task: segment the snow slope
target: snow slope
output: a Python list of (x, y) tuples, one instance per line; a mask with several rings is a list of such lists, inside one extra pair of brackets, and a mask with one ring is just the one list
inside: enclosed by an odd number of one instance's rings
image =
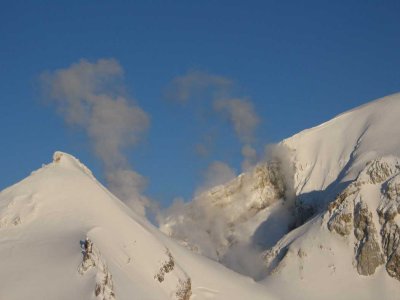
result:
[(301, 132), (283, 141), (294, 153), (294, 160), (296, 168), (295, 183), (297, 194), (326, 189), (332, 183), (341, 181), (345, 182), (354, 180), (367, 162), (375, 158), (391, 155), (400, 156), (400, 141), (397, 137), (400, 133), (400, 129), (398, 125), (400, 113), (400, 94), (395, 94), (374, 101), (340, 115), (327, 122), (315, 127)]
[(175, 299), (274, 299), (269, 294), (268, 289), (248, 278), (239, 275), (210, 260), (192, 253), (169, 239), (145, 220), (130, 210), (102, 186), (85, 166), (68, 154), (56, 152), (53, 162), (34, 172), (24, 180), (0, 192), (0, 299), (12, 300), (29, 299), (45, 300), (50, 299)]

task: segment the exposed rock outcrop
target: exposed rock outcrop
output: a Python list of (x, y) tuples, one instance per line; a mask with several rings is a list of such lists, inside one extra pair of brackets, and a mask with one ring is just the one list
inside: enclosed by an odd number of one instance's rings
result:
[(348, 199), (346, 198), (356, 194), (357, 189), (353, 186), (345, 190), (331, 207), (332, 211), (332, 215), (328, 223), (328, 228), (330, 231), (334, 231), (338, 234), (344, 236), (349, 236), (352, 230), (357, 241), (355, 248), (355, 257), (357, 270), (360, 275), (372, 275), (378, 266), (384, 263), (383, 256), (378, 242), (376, 229), (372, 219), (372, 214), (368, 209), (367, 204), (360, 200), (356, 202), (355, 208), (353, 204), (355, 199)]
[(190, 277), (185, 280), (179, 280), (179, 283), (177, 288), (176, 295), (177, 300), (189, 300), (192, 294), (191, 281)]
[(278, 199), (285, 197), (285, 192), (287, 188), (287, 184), (282, 174), (281, 167), (281, 163), (273, 161), (266, 164), (256, 166), (254, 171), (256, 180), (253, 189), (256, 190), (261, 189), (270, 188), (272, 193), (271, 198)]
[(400, 227), (391, 220), (388, 220), (384, 225), (381, 231), (383, 248), (385, 254), (387, 258), (386, 269), (389, 275), (396, 278), (396, 279), (400, 280), (400, 246), (399, 248), (400, 240)]
[(354, 234), (358, 241), (356, 248), (356, 252), (357, 270), (359, 274), (364, 275), (371, 275), (375, 273), (376, 268), (380, 265), (384, 263), (384, 261), (379, 244), (377, 241), (377, 233), (374, 225), (372, 219), (372, 214), (373, 213), (369, 212), (367, 204), (361, 201), (357, 203), (354, 212)]
[(330, 231), (334, 231), (339, 234), (343, 236), (348, 236), (352, 232), (353, 228), (354, 199), (359, 192), (359, 186), (356, 184), (350, 184), (343, 192), (339, 194), (335, 201), (331, 202), (328, 207), (328, 213), (330, 214), (330, 218), (327, 224)]
[[(177, 278), (178, 282), (174, 295), (176, 300), (188, 300), (192, 294), (191, 284), (191, 280), (185, 272), (182, 272), (181, 275)], [(177, 268), (179, 272), (179, 266), (176, 266), (174, 258), (168, 248), (166, 248), (165, 253), (167, 255), (167, 259), (162, 263), (158, 272), (154, 277), (159, 283), (163, 283), (166, 279), (166, 275), (171, 272)]]
[(400, 228), (395, 219), (399, 213), (400, 209), (400, 174), (398, 174), (385, 183), (382, 189), (383, 193), (382, 201), (377, 210), (379, 217), (379, 221), (382, 226), (381, 232), (382, 240), (382, 245), (384, 253), (387, 259), (386, 268), (389, 275), (399, 280), (400, 280)]
[(165, 275), (173, 270), (175, 265), (174, 259), (172, 255), (168, 249), (166, 249), (166, 253), (168, 257), (168, 260), (162, 263), (158, 273), (153, 277), (158, 280), (160, 283), (164, 281), (164, 279)]
[[(349, 244), (354, 244), (354, 266), (360, 275), (368, 276), (374, 274), (380, 265), (386, 264), (386, 269), (389, 275), (400, 280), (400, 228), (399, 219), (395, 219), (400, 211), (400, 159), (390, 156), (370, 161), (353, 181), (343, 190), (337, 196), (328, 206), (327, 211), (321, 219), (323, 226), (327, 226), (329, 231), (342, 237)], [(269, 273), (273, 273), (281, 267), (284, 262), (286, 254), (296, 248), (287, 247), (276, 247), (264, 252), (264, 257)], [(370, 196), (376, 192), (377, 200)], [(375, 216), (375, 207), (380, 202)], [(380, 232), (382, 240), (378, 237)], [(297, 255), (301, 258), (300, 251)], [(376, 221), (379, 216), (379, 223)], [(363, 200), (368, 200), (368, 204)]]
[(94, 293), (97, 299), (102, 300), (115, 300), (114, 286), (113, 285), (112, 276), (108, 269), (107, 265), (101, 258), (99, 250), (93, 245), (92, 241), (87, 238), (83, 241), (81, 241), (81, 246), (82, 250), (83, 258), (82, 262), (78, 268), (78, 272), (83, 276), (90, 268), (96, 268), (97, 271), (96, 276), (96, 282), (94, 290)]
[[(390, 260), (387, 248), (391, 235), (384, 229), (387, 224), (388, 220), (392, 220), (397, 212), (397, 206), (394, 207), (392, 201), (387, 201), (383, 199), (380, 206), (377, 211), (380, 219), (380, 224), (384, 226), (379, 230), (383, 238), (382, 244), (383, 254), (378, 239), (378, 232), (373, 221), (373, 216), (366, 203), (362, 201), (360, 193), (364, 186), (369, 185), (386, 185), (385, 189), (392, 199), (394, 195), (393, 191), (398, 189), (394, 183), (390, 184), (384, 182), (388, 180), (399, 171), (399, 165), (396, 158), (389, 157), (389, 158), (376, 159), (367, 164), (356, 180), (349, 185), (346, 189), (342, 191), (334, 201), (329, 204), (328, 209), (329, 219), (327, 225), (329, 230), (342, 236), (349, 237), (352, 231), (356, 240), (355, 251), (355, 255), (356, 267), (359, 274), (364, 275), (370, 275), (374, 274), (377, 267), (385, 262), (385, 256), (388, 257), (387, 266)], [(390, 263), (392, 270), (394, 262)], [(397, 258), (393, 256), (393, 262)]]
[(398, 162), (396, 161), (394, 162), (392, 158), (383, 158), (381, 159), (376, 159), (369, 163), (368, 166), (365, 171), (369, 178), (369, 182), (374, 184), (378, 184), (383, 182), (385, 181), (391, 176), (396, 173), (400, 171), (400, 166)]
[[(263, 225), (266, 215), (279, 214), (289, 206), (294, 210), (292, 201), (285, 201), (289, 195), (288, 190), (292, 191), (292, 183), (285, 172), (283, 163), (276, 159), (256, 165), (248, 172), (242, 174), (224, 185), (220, 185), (198, 195), (191, 203), (179, 205), (167, 219), (161, 221), (161, 230), (165, 233), (179, 241), (182, 245), (193, 251), (226, 264), (226, 256), (236, 255), (237, 251), (231, 251), (235, 246), (244, 244), (257, 243), (256, 238), (261, 233), (256, 230)], [(288, 231), (294, 217), (289, 216), (289, 211), (284, 221), (288, 223), (283, 225), (282, 235)], [(283, 209), (273, 208), (269, 211), (271, 206), (279, 202), (286, 204)], [(255, 237), (252, 241), (251, 236)]]

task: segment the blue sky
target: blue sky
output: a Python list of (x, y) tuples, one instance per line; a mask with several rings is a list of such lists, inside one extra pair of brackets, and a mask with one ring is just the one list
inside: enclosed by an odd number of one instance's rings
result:
[[(385, 95), (400, 91), (400, 1), (275, 1), (3, 1), (0, 13), (0, 75), (1, 105), (0, 134), (2, 141), (0, 149), (0, 189), (23, 178), (49, 160), (55, 150), (68, 151), (79, 158), (93, 170), (96, 176), (103, 180), (103, 165), (95, 155), (84, 130), (67, 126), (53, 105), (45, 104), (38, 78), (44, 72), (68, 67), (84, 58), (91, 62), (104, 58), (115, 58), (124, 70), (123, 83), (129, 95), (150, 117), (150, 125), (143, 139), (125, 153), (134, 169), (148, 179), (149, 183), (146, 194), (166, 205), (175, 197), (182, 196), (188, 199), (202, 181), (202, 175), (212, 161), (223, 161), (239, 172), (242, 159), (240, 152), (242, 145), (229, 122), (216, 116), (206, 92), (185, 105), (165, 100), (165, 90), (175, 78), (193, 71), (223, 77), (232, 81), (231, 96), (246, 99), (252, 103), (261, 121), (255, 133), (254, 146), (259, 152), (266, 143), (276, 142), (297, 132), (325, 121), (341, 112)], [(195, 146), (211, 132), (213, 136), (208, 156), (196, 155)]]

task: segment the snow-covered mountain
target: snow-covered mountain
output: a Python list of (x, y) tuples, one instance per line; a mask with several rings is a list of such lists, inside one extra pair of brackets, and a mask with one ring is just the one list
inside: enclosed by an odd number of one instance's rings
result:
[[(400, 115), (400, 93), (370, 103), (345, 113), (319, 126), (301, 132), (268, 149), (267, 158), (250, 171), (242, 174), (230, 182), (200, 194), (192, 202), (173, 206), (162, 220), (159, 230), (142, 217), (134, 213), (97, 181), (89, 170), (75, 158), (65, 153), (56, 152), (52, 163), (44, 166), (19, 183), (0, 192), (0, 299), (12, 300), (27, 299), (178, 299), (377, 299), (397, 299), (400, 292), (400, 129), (397, 125)], [(242, 276), (224, 267), (220, 263), (253, 278)]]
[(101, 299), (105, 300), (134, 299), (175, 299), (179, 300), (198, 299), (274, 299), (269, 293), (267, 288), (249, 278), (241, 276), (213, 261), (193, 253), (177, 244), (144, 219), (133, 212), (103, 187), (86, 167), (73, 157), (64, 153), (56, 152), (52, 163), (44, 166), (22, 181), (0, 192), (0, 300), (49, 299)]
[[(263, 163), (225, 185), (219, 186), (198, 196), (190, 203), (171, 213), (160, 226), (162, 230), (191, 249), (219, 261), (236, 270), (253, 276), (281, 299), (397, 299), (400, 292), (400, 182), (400, 94), (396, 94), (375, 101), (340, 115), (321, 125), (304, 131), (279, 143)], [(259, 266), (260, 256), (265, 264), (254, 273), (254, 266), (245, 264), (249, 259)], [(237, 248), (256, 251), (252, 257)]]

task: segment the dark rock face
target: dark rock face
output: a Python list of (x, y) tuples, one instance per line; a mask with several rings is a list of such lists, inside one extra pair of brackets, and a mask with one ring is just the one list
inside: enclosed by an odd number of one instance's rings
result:
[(382, 255), (380, 247), (377, 241), (377, 233), (374, 225), (372, 221), (372, 213), (368, 211), (368, 207), (364, 202), (360, 201), (355, 207), (354, 216), (354, 234), (358, 241), (358, 247), (356, 251), (357, 270), (359, 274), (364, 275), (372, 275), (375, 271), (378, 266), (384, 263), (383, 255)]
[[(400, 224), (399, 220), (400, 208), (400, 158), (390, 156), (370, 161), (359, 174), (357, 178), (336, 196), (335, 200), (328, 205), (327, 210), (321, 219), (321, 225), (326, 226), (329, 231), (339, 236), (345, 242), (354, 246), (354, 265), (359, 275), (368, 276), (374, 274), (379, 266), (384, 265), (388, 274), (400, 281)], [(265, 252), (264, 257), (267, 267), (274, 271), (284, 262), (281, 249), (277, 247)], [(371, 198), (371, 191), (378, 199)], [(376, 221), (379, 216), (379, 223)]]
[[(357, 270), (360, 275), (370, 275), (374, 274), (377, 267), (385, 262), (377, 239), (377, 231), (372, 220), (372, 213), (369, 212), (367, 204), (361, 201), (357, 196), (360, 188), (356, 185), (353, 185), (341, 193), (336, 200), (329, 206), (331, 217), (328, 222), (328, 229), (335, 232), (340, 235), (345, 236), (349, 236), (352, 230), (357, 241), (355, 249), (355, 257), (357, 264)], [(354, 206), (353, 202), (356, 202), (355, 207)]]
[(167, 248), (166, 251), (166, 255), (168, 256), (168, 260), (164, 262), (161, 266), (159, 272), (154, 276), (155, 280), (156, 278), (160, 283), (164, 281), (165, 275), (173, 270), (175, 266), (175, 262), (173, 257), (169, 250)]
[(353, 230), (354, 201), (360, 190), (360, 186), (357, 181), (349, 186), (338, 195), (334, 201), (329, 204), (328, 208), (328, 212), (330, 216), (328, 223), (328, 228), (330, 231), (334, 231), (338, 234), (344, 236), (349, 236)]
[(96, 268), (96, 282), (94, 290), (94, 293), (97, 299), (106, 300), (115, 300), (114, 286), (111, 273), (110, 273), (106, 264), (102, 259), (99, 250), (93, 245), (92, 241), (87, 238), (85, 240), (81, 241), (81, 245), (83, 257), (81, 265), (78, 267), (78, 271), (81, 275), (85, 275), (87, 271), (92, 268)]
[[(374, 274), (378, 266), (385, 263), (385, 255), (387, 258), (386, 265), (389, 274), (396, 272), (397, 256), (394, 254), (397, 247), (394, 250), (392, 244), (400, 238), (394, 238), (393, 229), (389, 229), (388, 221), (393, 219), (398, 209), (393, 209), (393, 205), (384, 200), (382, 203), (388, 203), (380, 206), (377, 211), (380, 218), (382, 240), (383, 254), (378, 239), (378, 232), (373, 222), (372, 213), (365, 202), (361, 199), (360, 192), (364, 185), (374, 184), (375, 185), (385, 185), (385, 182), (399, 170), (397, 164), (392, 164), (384, 159), (381, 160), (377, 159), (368, 164), (360, 174), (356, 181), (349, 185), (328, 207), (329, 218), (327, 226), (330, 231), (346, 237), (350, 235), (352, 231), (356, 240), (355, 253), (356, 267), (359, 274), (364, 275), (370, 275)], [(390, 184), (386, 184), (386, 189), (391, 198), (395, 197), (393, 192), (397, 187), (393, 188)], [(390, 272), (387, 266), (390, 265)]]
[(397, 249), (390, 257), (386, 265), (386, 269), (389, 275), (397, 279), (398, 280), (400, 280), (400, 249)]
[(329, 208), (331, 215), (327, 225), (330, 231), (334, 231), (338, 234), (344, 236), (348, 236), (351, 232), (353, 228), (353, 206), (351, 202), (345, 202), (341, 199), (346, 199), (342, 197), (343, 193), (346, 195), (348, 193), (344, 192), (333, 202), (332, 202)]
[(396, 175), (383, 186), (384, 197), (381, 204), (377, 210), (379, 216), (379, 220), (382, 226), (381, 232), (382, 240), (382, 245), (384, 253), (387, 259), (386, 268), (389, 275), (399, 280), (400, 280), (400, 228), (394, 220), (400, 211), (400, 176)]
[(371, 275), (375, 273), (376, 268), (384, 262), (382, 255), (380, 251), (379, 244), (373, 239), (368, 239), (364, 242), (362, 242), (356, 257), (357, 261), (357, 270), (359, 274), (364, 275)]
[(176, 298), (179, 300), (189, 300), (192, 294), (191, 281), (190, 277), (185, 280), (179, 280), (179, 284), (177, 288), (176, 294)]
[(370, 163), (366, 171), (366, 172), (369, 177), (369, 181), (374, 184), (379, 183), (381, 183), (387, 180), (394, 172), (398, 171), (399, 166), (398, 165), (394, 165), (394, 166), (389, 163), (385, 161), (380, 159), (376, 159)]
[(338, 214), (333, 217), (329, 223), (328, 226), (331, 231), (336, 231), (336, 233), (341, 234), (339, 235), (345, 236), (349, 235), (351, 233), (353, 217), (351, 213), (341, 213), (343, 214)]
[(400, 229), (397, 224), (390, 220), (391, 221), (386, 222), (383, 227), (381, 231), (383, 249), (386, 256), (389, 257), (393, 255), (399, 248), (400, 240)]

